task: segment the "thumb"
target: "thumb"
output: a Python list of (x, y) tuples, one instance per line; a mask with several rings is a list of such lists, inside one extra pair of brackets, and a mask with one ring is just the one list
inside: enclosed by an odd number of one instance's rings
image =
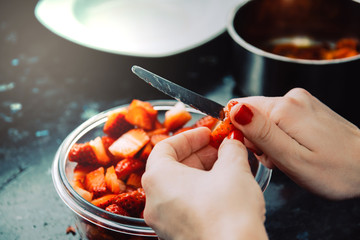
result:
[(294, 152), (297, 151), (299, 144), (285, 132), (281, 129), (269, 118), (264, 115), (261, 111), (261, 106), (253, 106), (248, 103), (239, 103), (231, 108), (230, 115), (231, 121), (235, 127), (242, 131), (245, 137), (266, 155), (260, 159), (264, 165), (271, 168), (274, 164), (281, 168), (280, 166), (285, 163), (287, 159), (293, 158)]
[(219, 148), (218, 153), (218, 160), (214, 163), (213, 170), (216, 171), (226, 171), (226, 174), (230, 174), (232, 172), (239, 175), (239, 172), (247, 172), (251, 174), (250, 166), (248, 160), (248, 153), (246, 148), (244, 144), (237, 140), (229, 139), (225, 138)]

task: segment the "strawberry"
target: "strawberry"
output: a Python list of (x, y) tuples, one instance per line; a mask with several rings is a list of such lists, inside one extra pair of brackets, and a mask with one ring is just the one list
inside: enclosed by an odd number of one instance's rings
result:
[(129, 110), (136, 107), (140, 107), (144, 108), (153, 122), (155, 122), (157, 119), (157, 115), (158, 113), (149, 102), (142, 101), (137, 99), (134, 99), (129, 106)]
[(151, 152), (153, 147), (151, 143), (147, 143), (149, 144), (146, 144), (144, 148), (140, 151), (136, 158), (143, 161), (146, 161)]
[(89, 143), (93, 150), (97, 158), (97, 162), (101, 165), (104, 166), (108, 165), (111, 161), (110, 157), (109, 157), (102, 140), (101, 137), (96, 137), (96, 138), (90, 141)]
[(186, 110), (185, 106), (182, 102), (178, 102), (170, 109), (165, 113), (164, 127), (168, 129), (169, 131), (173, 131), (178, 129), (184, 126), (192, 117), (190, 113)]
[(150, 140), (149, 136), (148, 136), (144, 130), (140, 129), (132, 129), (124, 134), (119, 138), (109, 147), (109, 151), (116, 157), (123, 158), (132, 157), (147, 144)]
[(116, 174), (114, 166), (110, 166), (112, 167), (107, 168), (105, 176), (105, 181), (107, 189), (111, 191), (112, 193), (117, 194), (118, 194), (125, 191), (126, 187), (125, 183), (119, 179), (118, 178)]
[(86, 143), (76, 143), (72, 146), (68, 155), (69, 161), (76, 162), (80, 164), (88, 165), (97, 164), (97, 158), (90, 144), (88, 142)]
[(105, 210), (116, 214), (126, 216), (130, 216), (128, 212), (118, 205), (116, 204), (111, 204), (105, 208)]
[(131, 173), (128, 178), (126, 184), (132, 186), (136, 188), (140, 188), (142, 187), (141, 182), (141, 175), (136, 173)]
[(73, 179), (74, 181), (78, 181), (82, 183), (84, 183), (86, 175), (90, 172), (96, 169), (96, 167), (88, 165), (85, 165), (77, 164), (74, 169), (73, 172)]
[(119, 137), (124, 133), (133, 128), (133, 125), (126, 121), (125, 116), (128, 112), (127, 108), (121, 108), (111, 112), (108, 114), (108, 118), (103, 128), (104, 133), (114, 138), (118, 138)]
[(219, 120), (213, 117), (209, 116), (205, 116), (203, 117), (197, 121), (196, 120), (195, 127), (206, 127), (210, 129), (211, 130), (215, 127)]
[(89, 201), (91, 201), (93, 197), (93, 193), (88, 192), (90, 191), (85, 190), (83, 184), (79, 181), (73, 181), (71, 184), (75, 191), (82, 197), (86, 200)]
[(192, 126), (188, 126), (190, 127), (185, 127), (181, 128), (176, 131), (175, 131), (173, 135), (176, 135), (189, 130), (194, 129), (194, 127)]
[(98, 207), (105, 209), (105, 208), (111, 204), (112, 204), (113, 201), (117, 195), (115, 194), (108, 194), (106, 195), (105, 195), (96, 199), (92, 200), (91, 203)]
[(154, 146), (159, 142), (169, 137), (169, 135), (167, 134), (158, 134), (151, 136), (150, 141), (152, 145), (153, 146)]
[(113, 203), (117, 204), (130, 214), (130, 216), (136, 217), (140, 216), (140, 215), (144, 208), (145, 204), (145, 193), (142, 188), (140, 188), (136, 190), (129, 193), (123, 193), (118, 195), (113, 199)]
[(232, 108), (233, 107), (238, 104), (238, 101), (234, 100), (230, 100), (232, 101), (229, 101), (224, 110), (226, 114), (229, 114)]
[(147, 132), (148, 136), (151, 137), (152, 135), (161, 134), (168, 134), (169, 132), (167, 128), (157, 128), (151, 131)]
[(159, 129), (164, 128), (163, 124), (157, 119), (155, 119), (154, 123), (154, 127), (155, 129)]
[(85, 189), (93, 193), (97, 196), (100, 195), (101, 195), (107, 191), (106, 186), (104, 173), (104, 169), (103, 167), (99, 167), (99, 168), (94, 170), (90, 172), (86, 175), (84, 183)]
[(112, 155), (113, 154), (109, 151), (109, 147), (114, 143), (116, 139), (106, 135), (105, 135), (101, 137), (102, 142), (105, 149), (106, 153), (113, 163), (114, 161), (115, 159), (116, 161), (116, 157)]
[(116, 172), (118, 178), (124, 180), (122, 179), (126, 179), (131, 173), (142, 169), (145, 167), (145, 163), (143, 161), (136, 159), (131, 158), (127, 158), (120, 161), (118, 163), (115, 168), (115, 172)]
[(152, 130), (154, 125), (154, 121), (153, 120), (146, 110), (142, 107), (131, 107), (133, 108), (129, 108), (129, 110), (125, 118), (128, 122), (135, 126), (136, 126), (145, 130)]
[(227, 138), (232, 139), (238, 140), (242, 142), (244, 145), (244, 137), (243, 133), (239, 130), (235, 128), (234, 129), (234, 130), (229, 133), (227, 137)]
[(211, 133), (210, 140), (210, 145), (216, 148), (219, 148), (220, 144), (222, 143), (223, 139), (229, 135), (229, 133), (233, 131), (235, 127), (233, 125), (230, 120), (230, 118), (225, 118), (224, 121), (219, 121), (219, 122)]

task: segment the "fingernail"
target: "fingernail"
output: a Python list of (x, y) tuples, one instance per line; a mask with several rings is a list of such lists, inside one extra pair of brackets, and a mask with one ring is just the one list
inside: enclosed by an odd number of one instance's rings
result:
[(233, 139), (241, 141), (244, 145), (244, 136), (243, 134), (240, 130), (236, 129), (232, 131), (228, 134), (227, 138), (229, 139)]
[(239, 124), (244, 125), (248, 124), (252, 121), (253, 113), (246, 105), (242, 105), (238, 111), (235, 116), (235, 121)]

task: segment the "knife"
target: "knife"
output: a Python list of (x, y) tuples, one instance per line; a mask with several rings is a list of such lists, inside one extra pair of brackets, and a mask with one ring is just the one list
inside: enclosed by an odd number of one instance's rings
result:
[(225, 116), (224, 111), (224, 106), (205, 97), (201, 95), (172, 82), (149, 71), (141, 67), (137, 66), (132, 66), (132, 72), (149, 84), (153, 87), (159, 90), (167, 95), (192, 107), (204, 113), (220, 120), (223, 120)]

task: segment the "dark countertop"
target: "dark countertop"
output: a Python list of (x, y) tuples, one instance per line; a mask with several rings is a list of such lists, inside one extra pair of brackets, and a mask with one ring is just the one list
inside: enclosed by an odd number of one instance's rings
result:
[[(78, 235), (66, 234), (66, 228), (73, 223), (71, 212), (61, 200), (53, 187), (50, 170), (55, 152), (66, 135), (82, 122), (94, 114), (136, 98), (145, 100), (165, 98), (165, 96), (145, 85), (130, 73), (130, 66), (136, 64), (154, 69), (172, 79), (184, 79), (184, 85), (223, 103), (235, 96), (233, 92), (234, 82), (222, 65), (222, 57), (209, 56), (206, 51), (200, 48), (195, 54), (196, 65), (184, 62), (194, 53), (161, 59), (143, 59), (121, 56), (97, 51), (74, 44), (55, 35), (43, 27), (35, 18), (33, 12), (36, 2), (32, 0), (24, 1), (0, 1), (0, 176), (0, 239), (79, 239)], [(265, 194), (267, 206), (267, 216), (266, 227), (271, 239), (296, 239), (300, 240), (321, 239), (360, 239), (360, 200), (330, 201), (315, 196), (300, 188), (280, 172), (274, 171), (271, 183)], [(208, 69), (214, 69), (222, 74), (207, 74), (203, 73)]]

